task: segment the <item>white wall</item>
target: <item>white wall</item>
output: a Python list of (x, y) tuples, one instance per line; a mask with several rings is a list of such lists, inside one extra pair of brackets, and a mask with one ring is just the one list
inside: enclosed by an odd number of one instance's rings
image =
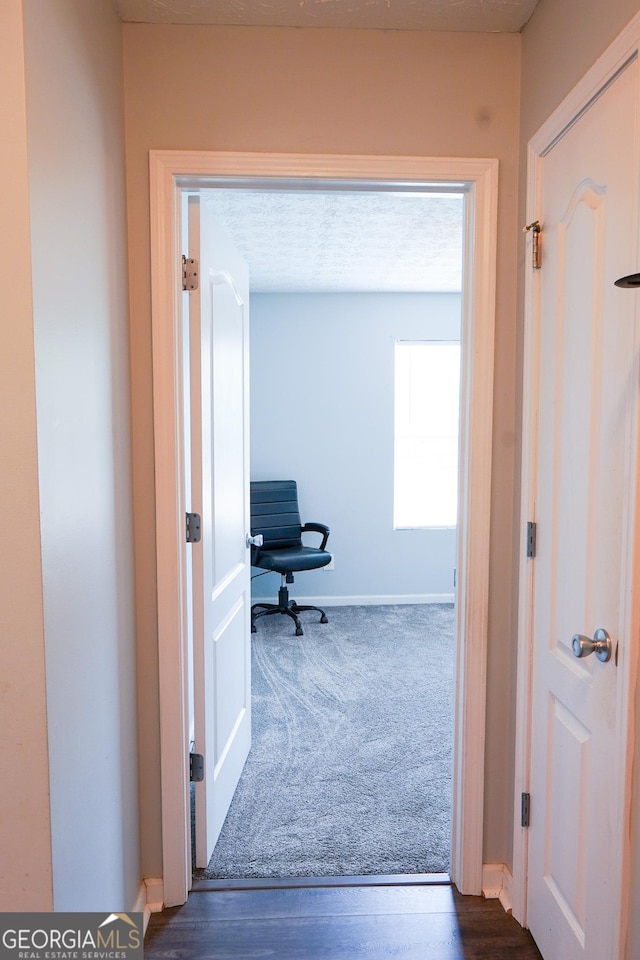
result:
[[(251, 300), (251, 479), (296, 479), (303, 521), (323, 521), (332, 529), (328, 547), (335, 557), (335, 570), (297, 573), (291, 596), (331, 598), (339, 602), (360, 602), (361, 598), (379, 598), (381, 602), (452, 598), (456, 540), (456, 530), (393, 530), (394, 387), (394, 346), (397, 339), (459, 339), (461, 299), (459, 294), (253, 294)], [(254, 596), (274, 600), (281, 579), (275, 573), (254, 580)], [(305, 543), (318, 544), (317, 535), (305, 535)]]
[(54, 3), (24, 0), (25, 46), (38, 431), (54, 899), (55, 910), (125, 910), (133, 906), (140, 885), (133, 565), (132, 546), (129, 374), (124, 165), (124, 132), (121, 27), (112, 0), (58, 0)]

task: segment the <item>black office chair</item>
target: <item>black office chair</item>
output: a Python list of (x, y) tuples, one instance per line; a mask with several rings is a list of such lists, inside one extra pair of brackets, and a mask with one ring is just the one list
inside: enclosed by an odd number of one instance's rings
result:
[[(330, 563), (332, 556), (325, 549), (330, 530), (326, 525), (318, 523), (301, 524), (297, 495), (296, 481), (258, 481), (250, 483), (251, 515), (251, 534), (255, 537), (262, 535), (263, 543), (252, 547), (252, 566), (280, 573), (282, 578), (277, 604), (258, 603), (253, 605), (251, 613), (252, 632), (256, 632), (256, 620), (260, 617), (279, 613), (287, 615), (296, 623), (296, 636), (304, 635), (298, 614), (312, 609), (321, 613), (320, 623), (328, 623), (327, 616), (319, 607), (298, 604), (290, 599), (287, 585), (294, 582), (293, 573), (320, 568)], [(303, 532), (316, 532), (322, 534), (322, 541), (319, 548), (302, 545)]]

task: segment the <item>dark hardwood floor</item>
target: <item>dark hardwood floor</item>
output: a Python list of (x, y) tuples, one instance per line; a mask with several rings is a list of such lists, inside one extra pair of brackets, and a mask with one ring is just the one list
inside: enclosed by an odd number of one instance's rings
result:
[(402, 885), (304, 886), (246, 889), (195, 888), (184, 906), (167, 910), (151, 917), (145, 941), (145, 960), (275, 960), (458, 960), (542, 960), (530, 935), (494, 900), (461, 896), (451, 885)]

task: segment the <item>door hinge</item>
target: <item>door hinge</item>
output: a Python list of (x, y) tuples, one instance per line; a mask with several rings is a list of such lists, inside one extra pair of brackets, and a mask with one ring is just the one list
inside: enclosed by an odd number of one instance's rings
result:
[(182, 289), (185, 291), (193, 291), (198, 289), (199, 279), (199, 262), (195, 259), (189, 259), (182, 255)]
[(537, 528), (537, 523), (530, 521), (527, 524), (526, 553), (527, 558), (535, 558), (536, 554)]
[(530, 808), (531, 802), (530, 793), (521, 793), (521, 827), (530, 827)]
[(201, 539), (201, 518), (199, 514), (195, 513), (186, 513), (186, 543), (198, 543)]
[(532, 267), (535, 269), (541, 269), (541, 246), (540, 242), (541, 226), (540, 222), (537, 220), (523, 228), (524, 232), (531, 232), (532, 236)]
[(204, 758), (202, 754), (192, 752), (190, 753), (189, 776), (191, 782), (202, 782), (204, 779)]

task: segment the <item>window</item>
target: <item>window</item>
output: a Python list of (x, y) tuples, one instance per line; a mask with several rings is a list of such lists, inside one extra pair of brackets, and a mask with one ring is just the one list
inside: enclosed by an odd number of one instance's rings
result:
[(459, 398), (460, 384), (460, 344), (447, 341), (397, 341), (395, 347), (395, 407), (394, 528), (455, 527), (457, 522)]

